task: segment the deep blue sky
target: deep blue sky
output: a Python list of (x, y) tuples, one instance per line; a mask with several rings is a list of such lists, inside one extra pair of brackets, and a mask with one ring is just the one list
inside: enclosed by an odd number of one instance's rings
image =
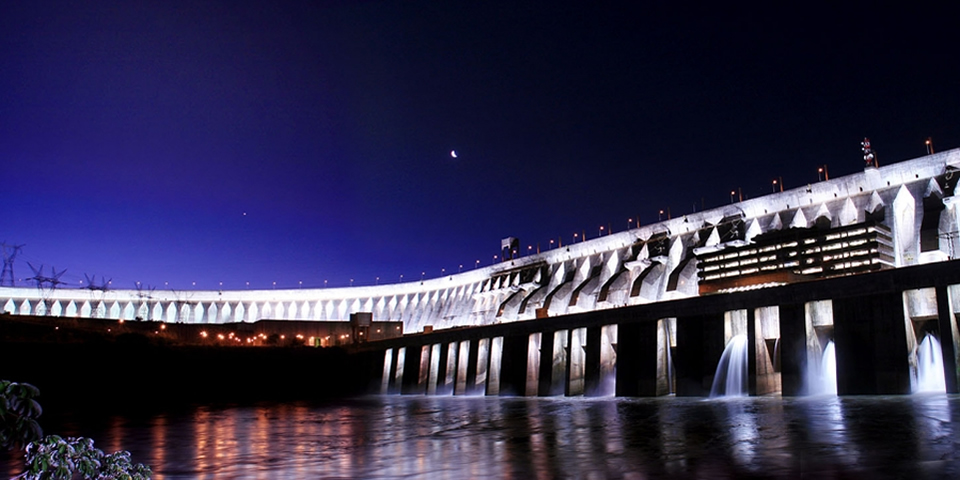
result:
[(232, 288), (282, 286), (333, 286), (416, 279), (492, 261), (502, 236), (518, 236), (525, 247), (583, 231), (593, 238), (602, 224), (621, 231), (636, 214), (644, 224), (656, 221), (658, 209), (670, 207), (675, 215), (727, 203), (732, 187), (753, 198), (770, 191), (773, 177), (794, 188), (817, 180), (816, 166), (827, 163), (832, 177), (861, 170), (859, 141), (869, 135), (882, 164), (921, 156), (928, 135), (937, 150), (960, 147), (960, 82), (956, 14), (918, 4), (883, 10), (802, 3), (763, 8), (671, 2), (629, 8), (613, 3), (549, 2), (518, 6), (510, 2), (217, 1), (3, 2), (0, 6), (0, 240), (26, 245), (15, 266), (18, 278), (32, 275), (25, 262), (69, 269), (64, 279), (78, 286), (84, 273), (112, 278), (116, 288), (139, 282), (161, 287)]

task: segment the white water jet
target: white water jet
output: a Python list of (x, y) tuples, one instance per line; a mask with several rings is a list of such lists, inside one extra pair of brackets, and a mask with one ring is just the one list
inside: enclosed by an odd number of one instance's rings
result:
[(807, 391), (808, 395), (837, 395), (836, 355), (835, 350), (835, 345), (833, 341), (828, 341), (818, 361), (814, 364), (808, 365), (807, 370)]
[(944, 393), (946, 390), (941, 345), (937, 338), (931, 334), (927, 334), (918, 348), (917, 356), (918, 360), (917, 373), (917, 381), (915, 392), (935, 392)]
[(819, 388), (822, 394), (833, 395), (837, 395), (836, 355), (835, 350), (835, 345), (833, 341), (829, 341), (824, 349), (821, 361), (821, 368), (820, 375), (821, 384)]
[(715, 374), (710, 397), (730, 397), (747, 395), (748, 361), (748, 336), (740, 334), (731, 338), (722, 355)]

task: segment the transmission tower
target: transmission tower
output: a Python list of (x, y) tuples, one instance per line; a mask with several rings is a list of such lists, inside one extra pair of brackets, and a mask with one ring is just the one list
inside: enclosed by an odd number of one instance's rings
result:
[[(191, 323), (192, 318), (195, 314), (194, 306), (199, 302), (191, 301), (194, 291), (180, 291), (171, 289), (171, 291), (174, 297), (174, 301), (176, 312), (175, 322), (178, 323), (184, 322)], [(183, 319), (183, 313), (185, 309), (187, 312), (187, 317)]]
[(140, 282), (136, 282), (135, 287), (137, 291), (136, 295), (139, 299), (139, 305), (138, 305), (136, 317), (141, 320), (151, 320), (151, 305), (149, 301), (154, 298), (153, 293), (156, 287), (150, 286), (146, 286), (147, 290), (145, 293), (144, 287)]
[(105, 309), (102, 313), (106, 316), (104, 301), (109, 286), (112, 279), (106, 280), (104, 276), (101, 276), (101, 284), (97, 285), (95, 281), (96, 275), (91, 276), (85, 275), (87, 283), (86, 289), (90, 290), (91, 294), (91, 300), (93, 304), (91, 307), (91, 318), (100, 318), (101, 308)]
[(44, 315), (50, 315), (51, 311), (49, 298), (53, 291), (64, 282), (60, 281), (60, 277), (66, 272), (66, 269), (57, 272), (55, 268), (51, 266), (51, 276), (45, 276), (43, 273), (43, 265), (38, 269), (28, 262), (29, 266), (35, 275), (28, 280), (34, 280), (40, 293), (44, 307)]
[(20, 250), (25, 245), (9, 245), (5, 242), (0, 245), (3, 252), (3, 266), (2, 273), (0, 273), (0, 286), (15, 286), (15, 279), (13, 271), (13, 263)]

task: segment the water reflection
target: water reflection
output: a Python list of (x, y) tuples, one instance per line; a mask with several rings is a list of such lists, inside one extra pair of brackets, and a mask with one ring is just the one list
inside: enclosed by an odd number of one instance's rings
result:
[[(689, 398), (628, 399), (437, 397), (369, 397), (333, 405), (286, 404), (220, 408), (201, 407), (191, 411), (140, 418), (115, 417), (45, 426), (51, 432), (92, 436), (102, 449), (129, 449), (135, 459), (152, 465), (158, 479), (230, 479), (342, 477), (357, 478), (567, 478), (732, 477), (793, 478), (800, 476), (869, 478), (958, 476), (960, 435), (955, 427), (960, 396), (929, 394), (896, 397), (736, 398), (721, 401)], [(19, 469), (6, 458), (1, 472), (13, 476)]]

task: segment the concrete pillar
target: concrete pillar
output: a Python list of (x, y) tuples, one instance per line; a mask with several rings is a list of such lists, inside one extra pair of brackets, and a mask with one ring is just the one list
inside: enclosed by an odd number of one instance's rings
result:
[(598, 396), (602, 394), (600, 386), (601, 380), (601, 326), (586, 328), (586, 343), (584, 347), (584, 396)]
[(468, 381), (472, 382), (475, 377), (475, 366), (473, 372), (473, 377), (470, 376), (470, 363), (471, 352), (473, 351), (472, 342), (468, 340), (459, 342), (457, 350), (457, 364), (454, 385), (454, 395), (463, 395), (467, 394), (467, 389)]
[(527, 356), (526, 377), (524, 392), (524, 396), (538, 396), (540, 373), (541, 341), (542, 333), (533, 333), (528, 336)]
[(438, 372), (436, 390), (436, 395), (448, 395), (452, 393), (456, 364), (456, 342), (446, 344), (439, 344)]
[(495, 396), (499, 395), (500, 389), (501, 360), (503, 340), (503, 337), (494, 337), (489, 340), (486, 388), (485, 394)]
[(779, 307), (773, 307), (763, 307), (755, 309), (754, 331), (756, 338), (755, 348), (756, 368), (756, 384), (755, 395), (764, 395), (782, 392), (780, 369), (780, 346), (781, 340), (779, 324)]
[(380, 395), (385, 395), (389, 393), (390, 381), (393, 363), (393, 348), (388, 348), (383, 353), (382, 371), (380, 377), (380, 381), (381, 383), (379, 391)]
[(837, 370), (837, 389), (839, 395), (864, 394), (911, 394), (911, 384), (908, 357), (903, 297), (902, 292), (894, 292), (833, 300), (834, 330)]
[(527, 370), (527, 350), (529, 343), (529, 335), (503, 336), (500, 370), (500, 381), (499, 396), (524, 396), (526, 392)]
[(405, 357), (405, 347), (399, 347), (393, 349), (392, 355), (391, 370), (389, 381), (388, 394), (399, 394), (401, 390), (401, 386), (403, 373), (403, 364)]
[(539, 366), (537, 396), (548, 396), (553, 395), (552, 390), (552, 383), (554, 364), (553, 366), (554, 356), (555, 331), (546, 331), (541, 333), (540, 346), (539, 352), (540, 356)]
[(584, 394), (585, 353), (586, 341), (586, 328), (577, 328), (568, 330), (567, 367), (566, 385), (564, 393), (568, 396), (578, 396)]
[(724, 313), (716, 313), (694, 316), (677, 318), (677, 342), (676, 353), (673, 358), (676, 371), (676, 396), (709, 396), (717, 365), (725, 347), (724, 338)]
[(649, 321), (634, 323), (620, 323), (618, 330), (616, 385), (616, 395), (628, 397), (653, 396), (658, 395), (658, 366), (657, 357), (658, 335), (657, 322)]
[(419, 375), (417, 381), (417, 391), (421, 394), (426, 394), (432, 373), (431, 356), (432, 358), (432, 345), (428, 344), (420, 347), (420, 354)]
[(802, 394), (804, 386), (804, 380), (807, 367), (807, 356), (805, 320), (805, 308), (804, 304), (779, 305), (779, 321), (781, 340), (780, 344), (781, 380), (781, 395), (786, 396), (796, 396)]
[(445, 362), (441, 362), (441, 357), (446, 357), (446, 350), (442, 344), (434, 344), (429, 346), (430, 350), (429, 357), (429, 373), (427, 377), (427, 382), (426, 391), (427, 395), (436, 395), (438, 384), (443, 381), (445, 374), (445, 369), (441, 369), (445, 366)]
[(936, 288), (937, 309), (945, 379), (946, 393), (960, 393), (960, 378), (958, 378), (957, 360), (958, 342), (958, 331), (951, 306), (951, 301), (948, 287), (942, 286)]

